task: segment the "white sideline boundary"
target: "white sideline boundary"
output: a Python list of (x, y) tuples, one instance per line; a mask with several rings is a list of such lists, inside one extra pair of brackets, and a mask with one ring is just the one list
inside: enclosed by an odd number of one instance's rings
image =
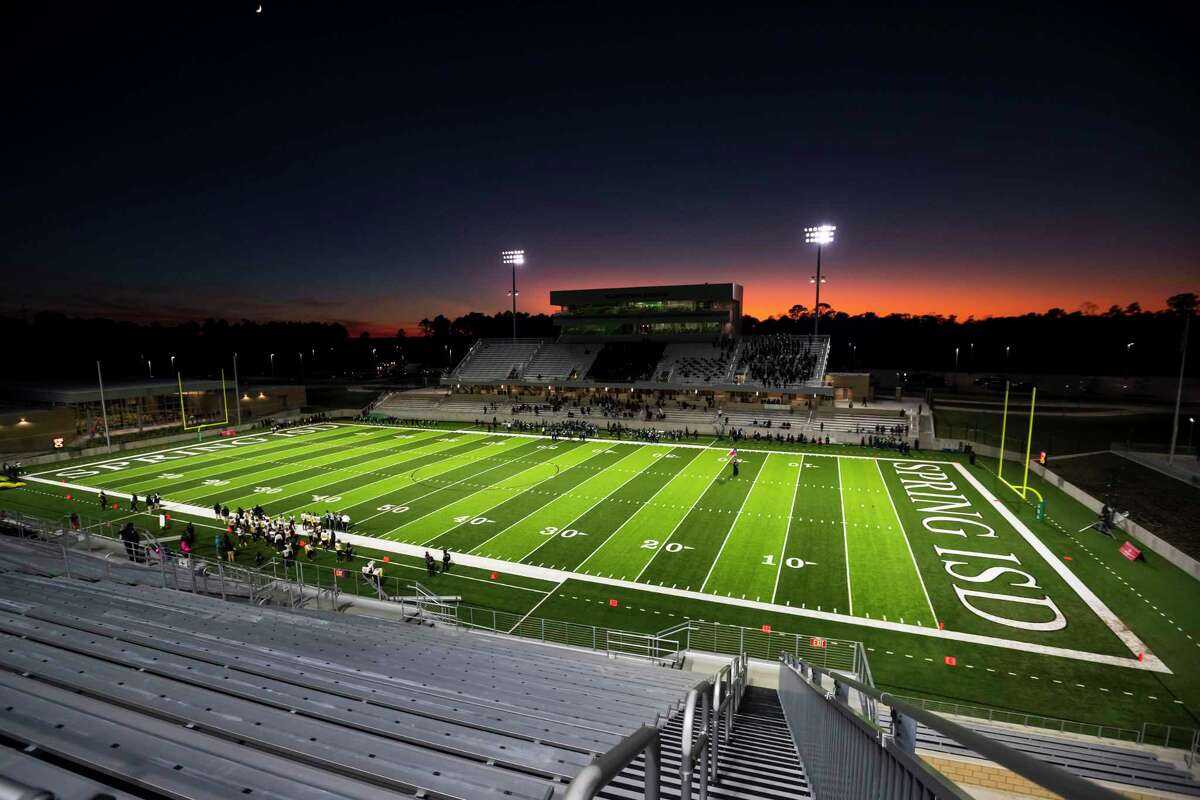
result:
[[(1077, 576), (1056, 560), (1050, 550), (1021, 521), (957, 461), (938, 459), (937, 463), (950, 463), (1018, 532), (1129, 649), (1134, 659), (963, 632), (931, 629), (926, 627), (720, 596), (617, 579), (464, 554), (455, 556), (460, 563), (491, 571), (501, 571), (554, 583), (572, 579), (591, 583), (789, 615), (950, 640), (1168, 674), (1174, 674)], [(423, 427), (370, 425), (352, 422), (324, 422), (270, 433), (255, 432), (207, 443), (186, 445), (77, 464), (63, 464), (57, 468), (24, 476), (25, 480), (99, 495), (102, 488), (42, 477), (51, 474), (183, 450), (196, 450), (198, 455), (214, 452), (205, 448), (243, 438), (302, 437), (301, 428), (314, 432), (342, 427), (428, 431)], [(359, 546), (422, 558), (425, 547), (345, 532), (339, 536)], [(578, 441), (645, 447), (686, 448), (706, 450), (723, 449), (704, 444), (628, 441), (597, 438)], [(205, 518), (212, 517), (211, 509), (164, 499), (162, 508)], [(899, 462), (921, 461), (920, 456), (904, 458), (877, 456), (840, 455), (836, 458)], [(542, 434), (498, 431), (487, 435), (538, 439), (546, 438)], [(795, 452), (740, 447), (739, 452), (789, 454)], [(455, 434), (480, 434), (476, 429), (434, 429)], [(108, 496), (130, 499), (130, 493), (104, 490)], [(1143, 661), (1136, 661), (1136, 654), (1143, 653)]]
[[(609, 578), (465, 554), (455, 554), (456, 563), (488, 571), (505, 572), (557, 584), (570, 579), (613, 587), (764, 611), (947, 640), (987, 646), (1166, 674), (1174, 674), (1158, 657), (1146, 651), (1142, 663), (1135, 659), (1025, 642), (984, 635), (937, 629), (814, 610), (732, 598), (626, 580)], [(358, 546), (422, 559), (426, 547), (351, 533), (338, 533), (339, 538)], [(162, 508), (205, 518), (213, 516), (211, 509), (164, 500)], [(26, 475), (26, 480), (96, 494), (100, 492), (98, 488)], [(128, 498), (128, 493), (105, 491), (109, 496)]]
[(1006, 506), (987, 490), (985, 486), (958, 462), (953, 462), (964, 477), (1005, 519), (1018, 533), (1046, 562), (1057, 575), (1071, 588), (1089, 608), (1129, 649), (1134, 656), (1143, 653), (1145, 661), (1153, 658), (1149, 647), (1108, 608), (1105, 603), (1070, 570), (1058, 560), (1046, 545)]

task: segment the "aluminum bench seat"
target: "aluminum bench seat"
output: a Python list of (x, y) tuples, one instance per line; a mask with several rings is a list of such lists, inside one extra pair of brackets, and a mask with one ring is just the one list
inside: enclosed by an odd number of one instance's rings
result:
[(0, 666), (34, 676), (40, 681), (124, 707), (150, 717), (196, 728), (240, 743), (249, 748), (279, 755), (312, 766), (341, 773), (402, 792), (423, 792), (439, 796), (474, 798), (547, 798), (551, 793), (548, 784), (521, 774), (393, 740), (330, 722), (305, 717), (232, 697), (214, 689), (201, 688), (83, 656), (62, 653), (53, 647), (8, 638), (0, 641)]
[(96, 800), (99, 796), (112, 800), (139, 800), (139, 798), (108, 785), (75, 773), (17, 750), (0, 749), (0, 797), (41, 797), (33, 793), (38, 790), (49, 791), (48, 787), (53, 787), (53, 800)]
[(129, 622), (101, 621), (39, 608), (27, 613), (30, 617), (137, 643), (221, 665), (231, 665), (243, 670), (255, 670), (263, 674), (302, 683), (320, 679), (336, 684), (347, 683), (362, 686), (374, 686), (401, 695), (417, 695), (432, 702), (469, 704), (578, 726), (587, 729), (626, 735), (645, 721), (630, 721), (627, 715), (609, 712), (590, 706), (550, 705), (537, 700), (524, 703), (514, 703), (503, 697), (464, 694), (430, 686), (422, 686), (413, 681), (400, 681), (383, 676), (323, 667), (304, 663), (288, 656), (264, 657), (233, 645), (183, 634), (166, 637), (156, 630), (145, 631), (142, 626)]
[(21, 654), (7, 652), (15, 642), (10, 636), (0, 635), (0, 665), (16, 671), (23, 670), (22, 662), (35, 663), (31, 673), (37, 675), (37, 657), (55, 658), (58, 667), (75, 669), (101, 680), (137, 680), (129, 671), (138, 670), (186, 686), (215, 691), (238, 699), (408, 743), (481, 762), (488, 762), (550, 777), (573, 778), (590, 760), (590, 756), (499, 734), (480, 731), (345, 699), (307, 687), (300, 687), (267, 678), (253, 676), (161, 654), (133, 645), (94, 637), (73, 647), (64, 638), (25, 632), (30, 641)]
[(193, 800), (226, 800), (247, 795), (265, 800), (354, 800), (368, 796), (382, 800), (410, 799), (412, 794), (401, 794), (342, 775), (334, 775), (266, 753), (251, 752), (246, 747), (169, 723), (0, 670), (0, 734), (56, 756), (62, 762), (117, 778), (149, 791), (187, 797)]

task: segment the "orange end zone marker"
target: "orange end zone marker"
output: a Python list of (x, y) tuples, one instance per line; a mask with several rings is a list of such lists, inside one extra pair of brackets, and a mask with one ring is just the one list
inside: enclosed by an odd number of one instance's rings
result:
[(497, 578), (497, 573), (493, 571), (490, 575), (490, 579), (492, 580), (496, 580)]
[(1068, 555), (1064, 555), (1063, 558), (1064, 561), (1072, 561), (1073, 559), (1072, 557)]
[(761, 626), (762, 632), (770, 634), (772, 630), (772, 626), (769, 624), (765, 624)]
[(940, 621), (938, 623), (938, 629), (940, 630), (944, 630), (945, 626), (944, 622)]
[(944, 659), (945, 664), (952, 667), (957, 665), (956, 657), (952, 656), (946, 656)]
[(610, 607), (618, 607), (618, 601), (615, 599), (610, 599), (609, 602)]
[(69, 501), (73, 499), (73, 498), (71, 494), (67, 494), (65, 497), (65, 499)]
[(390, 557), (385, 555), (382, 559), (384, 563), (390, 563)]

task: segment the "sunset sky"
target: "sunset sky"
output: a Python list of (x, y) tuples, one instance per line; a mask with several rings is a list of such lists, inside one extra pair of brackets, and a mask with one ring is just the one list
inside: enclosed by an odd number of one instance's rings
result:
[(71, 15), (28, 4), (3, 11), (6, 114), (0, 266), (7, 278), (0, 314), (53, 310), (170, 322), (207, 316), (339, 320), (358, 330), (387, 333), (427, 316), (506, 308), (508, 279), (497, 252), (519, 246), (530, 254), (521, 278), (521, 308), (545, 312), (550, 289), (732, 280), (745, 285), (746, 311), (761, 317), (810, 303), (815, 252), (803, 244), (803, 226), (835, 222), (840, 238), (826, 253), (824, 299), (839, 310), (987, 316), (1136, 302), (1159, 309), (1169, 294), (1200, 289), (1195, 48), (1182, 21), (1165, 10), (1140, 16), (1101, 7), (946, 7), (743, 5), (708, 14), (698, 6), (503, 4), (474, 9), (436, 4), (265, 3), (219, 2), (182, 7), (130, 4)]

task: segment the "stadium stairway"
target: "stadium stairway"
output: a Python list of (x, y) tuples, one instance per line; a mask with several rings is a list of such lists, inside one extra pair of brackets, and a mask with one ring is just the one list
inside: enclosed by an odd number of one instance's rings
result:
[[(811, 796), (807, 780), (775, 690), (758, 687), (747, 687), (745, 696), (735, 717), (730, 740), (722, 745), (719, 754), (720, 774), (718, 782), (708, 785), (708, 796), (714, 800), (794, 800)], [(682, 715), (676, 715), (663, 729), (662, 769), (663, 777), (662, 797), (667, 800), (682, 800), (680, 779)], [(642, 765), (640, 759), (631, 765), (598, 796), (608, 800), (632, 800), (642, 797)], [(692, 787), (693, 795), (699, 796), (698, 765)]]

